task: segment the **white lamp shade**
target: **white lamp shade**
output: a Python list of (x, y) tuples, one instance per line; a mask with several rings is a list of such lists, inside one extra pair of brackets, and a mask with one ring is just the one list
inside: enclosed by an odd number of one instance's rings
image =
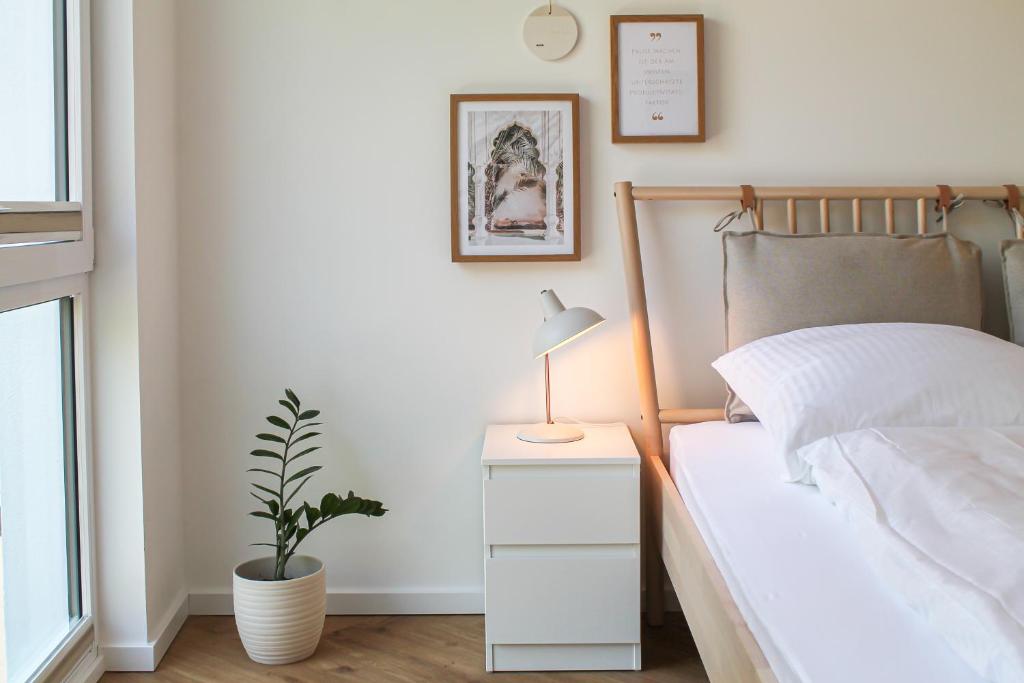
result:
[(570, 342), (605, 321), (601, 315), (590, 309), (582, 307), (566, 309), (552, 290), (546, 290), (541, 293), (541, 301), (545, 316), (545, 320), (534, 336), (533, 351), (535, 358), (539, 358)]

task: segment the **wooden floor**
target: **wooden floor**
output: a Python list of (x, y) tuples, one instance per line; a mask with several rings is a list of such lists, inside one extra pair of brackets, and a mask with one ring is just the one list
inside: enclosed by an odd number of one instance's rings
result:
[(525, 683), (608, 683), (624, 681), (635, 683), (692, 683), (708, 681), (681, 614), (668, 614), (665, 627), (644, 629), (643, 672), (532, 673), (485, 674), (482, 616), (328, 616), (323, 638), (315, 655), (304, 662), (274, 668), (253, 663), (245, 656), (232, 617), (190, 616), (155, 673), (107, 673), (100, 683), (148, 683), (208, 681), (260, 681), (298, 683), (324, 681), (402, 683), (428, 681), (477, 681)]

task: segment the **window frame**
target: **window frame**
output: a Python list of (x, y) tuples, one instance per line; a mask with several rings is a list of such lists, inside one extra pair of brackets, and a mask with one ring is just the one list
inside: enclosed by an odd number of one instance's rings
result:
[[(89, 21), (90, 0), (55, 0), (54, 7), (65, 6), (65, 39), (64, 44), (66, 92), (65, 106), (66, 116), (67, 201), (41, 202), (9, 202), (0, 197), (0, 219), (0, 245), (16, 242), (20, 245), (0, 247), (0, 288), (33, 281), (57, 278), (92, 271), (94, 262), (94, 249), (91, 202), (91, 138)], [(24, 232), (17, 231), (20, 224), (25, 226)]]
[(93, 500), (90, 397), (89, 348), (88, 326), (90, 301), (88, 276), (84, 273), (65, 277), (0, 288), (0, 313), (68, 297), (72, 299), (71, 334), (75, 340), (73, 351), (73, 397), (75, 453), (77, 468), (76, 477), (79, 560), (80, 618), (56, 649), (41, 665), (30, 680), (47, 681), (61, 678), (60, 673), (67, 674), (87, 654), (97, 655), (95, 622), (96, 586)]
[[(94, 241), (92, 217), (91, 151), (90, 0), (53, 0), (55, 8), (64, 8), (64, 44), (55, 45), (55, 60), (59, 59), (58, 50), (63, 50), (66, 98), (64, 102), (67, 123), (65, 141), (66, 172), (61, 170), (59, 158), (56, 173), (67, 172), (67, 197), (56, 196), (69, 201), (19, 203), (18, 208), (0, 213), (0, 245), (15, 243), (19, 246), (0, 246), (0, 312), (69, 297), (72, 301), (70, 336), (75, 340), (71, 352), (73, 363), (72, 392), (66, 398), (74, 407), (75, 485), (77, 489), (77, 508), (68, 512), (77, 515), (79, 559), (80, 615), (77, 623), (31, 677), (31, 681), (77, 680), (101, 663), (97, 641), (96, 610), (97, 603), (90, 366), (90, 276), (94, 263)], [(14, 233), (9, 226), (23, 216), (27, 232)], [(14, 208), (14, 202), (4, 202), (0, 196), (0, 205)], [(60, 102), (56, 102), (55, 117), (60, 117)], [(27, 234), (35, 244), (23, 244)], [(54, 27), (59, 29), (59, 18), (55, 16)]]

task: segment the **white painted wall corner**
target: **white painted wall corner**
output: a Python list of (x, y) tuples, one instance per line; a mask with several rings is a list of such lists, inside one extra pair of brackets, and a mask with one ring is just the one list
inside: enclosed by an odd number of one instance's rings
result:
[(146, 643), (108, 644), (101, 648), (106, 671), (154, 671), (183, 625), (189, 614), (190, 596), (182, 594), (173, 604), (171, 609), (164, 615), (155, 631), (155, 637)]

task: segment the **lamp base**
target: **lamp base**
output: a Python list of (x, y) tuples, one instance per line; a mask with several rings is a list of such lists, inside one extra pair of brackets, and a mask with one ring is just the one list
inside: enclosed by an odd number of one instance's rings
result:
[(525, 428), (516, 435), (518, 439), (526, 442), (537, 443), (564, 443), (577, 441), (584, 438), (584, 431), (570, 425), (562, 424), (540, 423)]

